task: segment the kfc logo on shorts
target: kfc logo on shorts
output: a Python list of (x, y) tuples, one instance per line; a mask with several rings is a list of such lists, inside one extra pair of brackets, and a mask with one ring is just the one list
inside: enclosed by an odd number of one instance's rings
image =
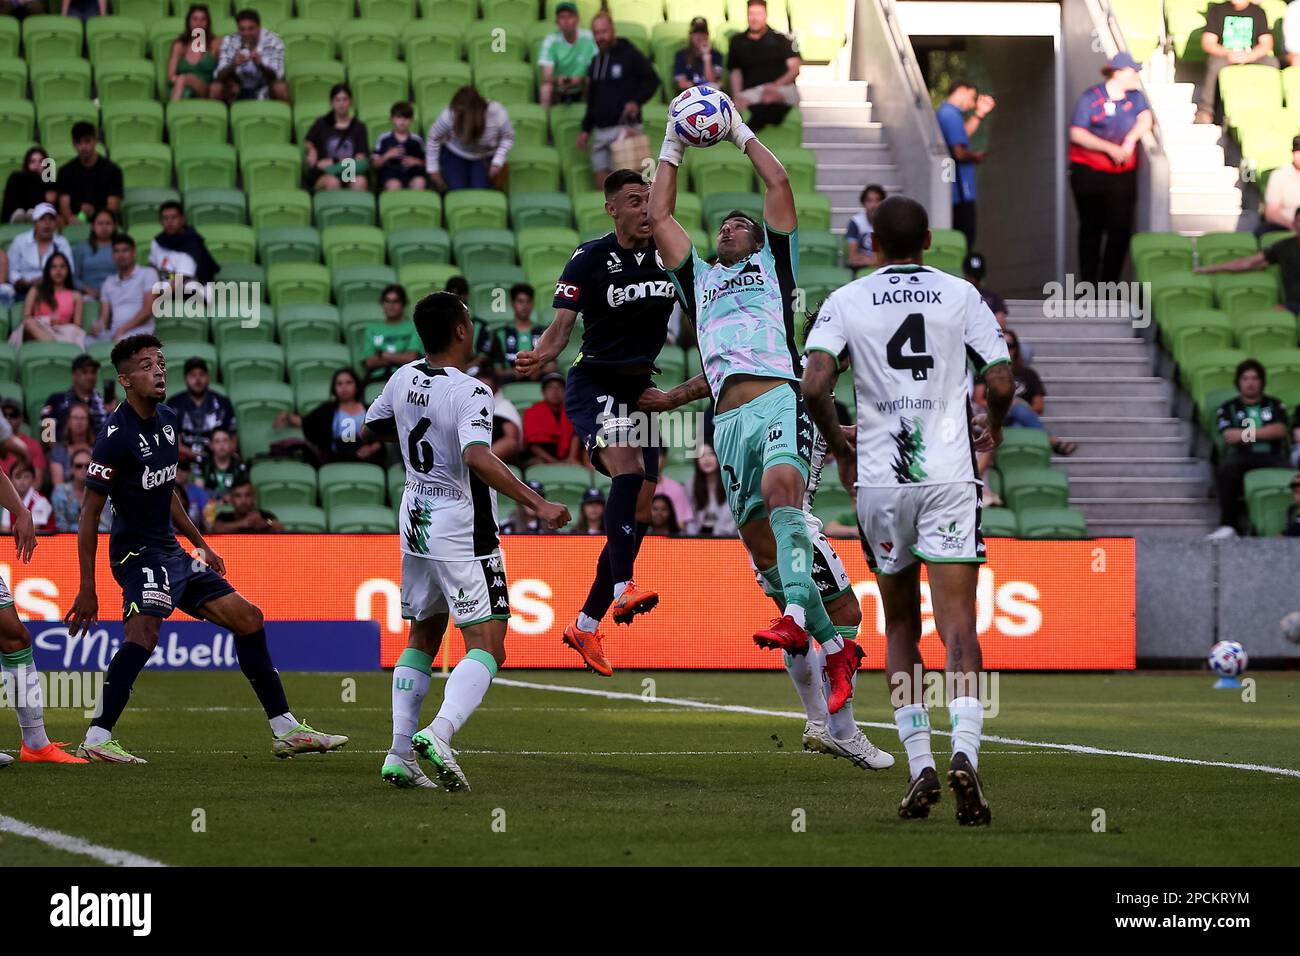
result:
[(580, 295), (580, 288), (578, 285), (561, 282), (557, 282), (555, 294), (557, 298), (561, 298), (571, 302), (578, 302)]

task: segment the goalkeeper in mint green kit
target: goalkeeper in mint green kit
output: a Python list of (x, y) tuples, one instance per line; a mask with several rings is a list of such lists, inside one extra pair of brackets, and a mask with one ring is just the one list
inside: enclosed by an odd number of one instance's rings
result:
[(650, 198), (650, 214), (656, 246), (686, 312), (695, 320), (704, 373), (670, 391), (646, 390), (639, 403), (644, 411), (666, 410), (711, 394), (715, 402), (714, 445), (727, 485), (728, 501), (743, 540), (762, 576), (784, 597), (786, 614), (753, 636), (760, 648), (779, 648), (792, 655), (806, 654), (810, 633), (826, 651), (826, 671), (837, 710), (849, 699), (861, 654), (852, 638), (847, 647), (826, 613), (812, 577), (812, 544), (803, 510), (814, 432), (799, 386), (802, 367), (795, 336), (798, 253), (797, 219), (789, 181), (783, 166), (743, 123), (734, 123), (728, 139), (748, 157), (766, 186), (762, 225), (738, 210), (727, 215), (716, 234), (717, 264), (709, 266), (694, 249), (686, 231), (674, 218), (678, 172), (685, 148), (669, 121)]

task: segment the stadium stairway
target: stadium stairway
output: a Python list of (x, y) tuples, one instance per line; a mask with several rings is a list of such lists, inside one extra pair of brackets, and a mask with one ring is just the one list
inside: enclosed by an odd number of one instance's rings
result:
[(804, 146), (816, 153), (818, 191), (830, 199), (832, 206), (832, 231), (843, 234), (850, 217), (862, 209), (858, 199), (863, 187), (870, 183), (880, 183), (891, 194), (901, 190), (898, 172), (882, 123), (872, 121), (867, 83), (862, 81), (835, 80), (830, 70), (813, 66), (804, 68), (797, 82), (800, 91)]
[(1084, 513), (1090, 536), (1201, 535), (1213, 528), (1218, 513), (1210, 496), (1211, 476), (1207, 462), (1193, 456), (1193, 423), (1173, 416), (1177, 392), (1172, 382), (1156, 375), (1155, 345), (1140, 336), (1129, 318), (1048, 318), (1042, 301), (1010, 299), (1008, 323), (1033, 350), (1033, 364), (1048, 391), (1043, 420), (1053, 438), (1079, 443), (1074, 456), (1052, 458), (1052, 465), (1066, 473), (1070, 482), (1070, 505)]

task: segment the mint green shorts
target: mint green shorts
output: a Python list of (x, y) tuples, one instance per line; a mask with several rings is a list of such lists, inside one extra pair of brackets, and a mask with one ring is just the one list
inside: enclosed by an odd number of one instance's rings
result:
[(814, 430), (797, 383), (790, 382), (770, 390), (742, 405), (716, 416), (714, 420), (714, 446), (727, 488), (728, 503), (738, 527), (767, 514), (762, 493), (762, 476), (767, 469), (780, 464), (789, 464), (799, 469), (806, 483), (809, 475)]

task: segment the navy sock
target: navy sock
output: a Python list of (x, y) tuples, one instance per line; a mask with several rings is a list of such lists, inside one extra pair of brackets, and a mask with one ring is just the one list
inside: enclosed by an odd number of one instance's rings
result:
[[(613, 581), (609, 567), (609, 547), (607, 543), (598, 557), (596, 576), (581, 612), (597, 621), (602, 620), (613, 601)], [(636, 529), (635, 554), (639, 554), (640, 549), (650, 526), (647, 522), (637, 522)]]
[(119, 647), (109, 664), (101, 697), (102, 705), (100, 714), (92, 719), (91, 725), (111, 732), (126, 706), (134, 682), (152, 653), (141, 645), (125, 640)]
[(636, 517), (637, 500), (644, 480), (638, 473), (614, 476), (606, 506), (605, 520), (610, 579), (615, 584), (632, 579), (636, 553), (637, 522)]
[(267, 645), (264, 627), (248, 635), (235, 635), (234, 639), (236, 651), (241, 670), (251, 685), (269, 719), (289, 712), (289, 707), (278, 672), (273, 665)]

